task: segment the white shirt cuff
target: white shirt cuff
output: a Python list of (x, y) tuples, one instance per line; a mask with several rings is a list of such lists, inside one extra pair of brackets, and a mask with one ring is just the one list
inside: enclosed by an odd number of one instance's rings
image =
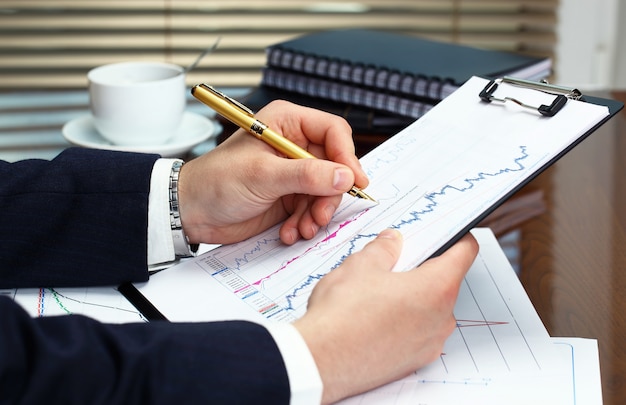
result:
[(313, 404), (318, 405), (321, 403), (323, 386), (321, 378), (315, 362), (306, 343), (300, 334), (294, 326), (290, 324), (267, 323), (265, 325), (275, 341), (282, 355), (286, 368), (289, 380), (291, 393), (290, 405), (306, 405)]
[[(300, 334), (292, 324), (276, 324), (270, 323), (265, 325), (276, 343), (283, 358), (288, 376), (290, 385), (292, 405), (306, 405), (313, 404), (317, 405), (321, 403), (323, 386), (317, 367), (308, 347)], [(158, 159), (153, 166), (150, 186), (148, 216), (148, 266), (155, 266), (172, 262), (176, 260), (171, 232), (169, 198), (169, 178), (173, 162), (177, 159)]]
[(159, 159), (154, 163), (150, 184), (150, 189), (148, 207), (148, 266), (172, 262), (176, 259), (171, 231), (169, 197), (169, 179), (173, 163), (178, 159)]

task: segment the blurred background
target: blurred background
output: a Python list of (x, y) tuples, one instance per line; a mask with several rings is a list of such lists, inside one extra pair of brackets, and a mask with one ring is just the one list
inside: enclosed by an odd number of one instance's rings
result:
[[(14, 160), (27, 150), (47, 158), (67, 145), (60, 133), (61, 126), (86, 108), (86, 74), (89, 69), (102, 64), (131, 60), (165, 61), (187, 66), (220, 36), (221, 41), (217, 51), (203, 59), (187, 78), (189, 85), (206, 82), (237, 95), (259, 84), (267, 46), (313, 31), (337, 28), (360, 27), (419, 35), (431, 39), (552, 58), (554, 71), (549, 81), (583, 89), (626, 88), (626, 44), (618, 39), (626, 37), (626, 4), (618, 0), (373, 0), (348, 1), (278, 0), (0, 0), (0, 158)], [(40, 108), (51, 113), (44, 118), (32, 112)], [(61, 93), (65, 98), (48, 98)]]

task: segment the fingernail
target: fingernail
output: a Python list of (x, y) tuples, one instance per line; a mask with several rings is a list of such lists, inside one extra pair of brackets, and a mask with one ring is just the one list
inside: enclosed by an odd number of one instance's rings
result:
[(311, 230), (312, 234), (311, 237), (315, 236), (319, 230), (321, 228), (316, 224), (315, 223), (311, 225)]
[(331, 222), (330, 221), (335, 212), (335, 207), (331, 205), (327, 205), (324, 210), (325, 218), (327, 222)]
[(300, 235), (297, 229), (290, 229), (288, 233), (289, 242), (288, 240), (287, 243), (290, 244), (294, 243), (300, 239)]
[(345, 168), (338, 168), (334, 170), (333, 187), (338, 190), (342, 190), (349, 186), (350, 181), (352, 176), (349, 169)]

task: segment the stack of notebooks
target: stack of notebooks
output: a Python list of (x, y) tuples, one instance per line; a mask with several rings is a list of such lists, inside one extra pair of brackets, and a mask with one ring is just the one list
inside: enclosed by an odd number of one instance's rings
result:
[(263, 71), (261, 86), (247, 98), (246, 102), (256, 109), (273, 99), (281, 98), (342, 115), (357, 129), (373, 130), (377, 128), (396, 130), (420, 117), (474, 75), (490, 78), (509, 76), (530, 80), (540, 80), (549, 76), (552, 68), (550, 58), (540, 58), (429, 40), (413, 36), (363, 29), (347, 29), (312, 33), (290, 40), (269, 46), (266, 51), (266, 66)]

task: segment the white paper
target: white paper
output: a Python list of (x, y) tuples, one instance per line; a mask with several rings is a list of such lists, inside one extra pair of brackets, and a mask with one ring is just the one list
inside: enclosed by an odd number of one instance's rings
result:
[(146, 322), (146, 318), (113, 287), (95, 287), (91, 288), (45, 288), (11, 289), (0, 290), (0, 294), (8, 296), (23, 307), (32, 317), (37, 317), (78, 314), (85, 315), (104, 322), (111, 323)]

